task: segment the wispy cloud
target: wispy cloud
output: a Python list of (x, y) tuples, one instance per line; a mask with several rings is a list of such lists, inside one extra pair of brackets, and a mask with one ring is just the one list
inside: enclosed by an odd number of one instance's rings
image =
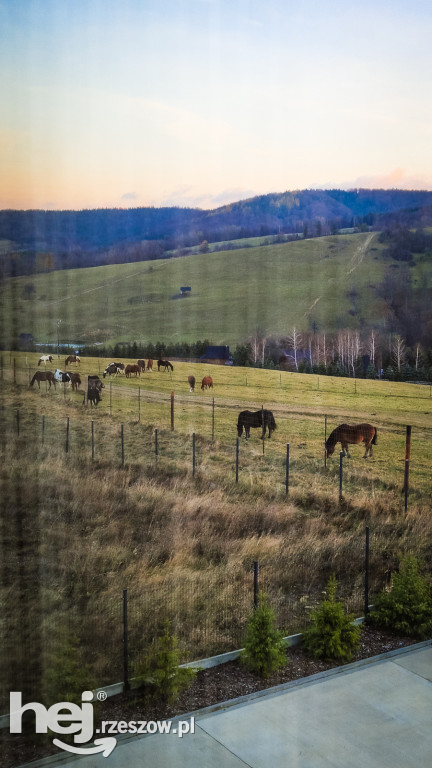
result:
[(420, 190), (418, 189), (432, 190), (432, 178), (430, 175), (418, 174), (411, 174), (401, 168), (395, 168), (386, 174), (374, 175), (372, 174), (359, 176), (351, 181), (335, 182), (334, 181), (319, 185), (315, 188), (327, 189), (332, 188), (352, 189), (357, 188), (391, 189)]
[(227, 189), (214, 194), (199, 190), (195, 187), (189, 186), (185, 187), (178, 187), (165, 194), (158, 204), (162, 206), (176, 206), (207, 209), (214, 209), (225, 205), (252, 197), (260, 193), (250, 189), (238, 187)]

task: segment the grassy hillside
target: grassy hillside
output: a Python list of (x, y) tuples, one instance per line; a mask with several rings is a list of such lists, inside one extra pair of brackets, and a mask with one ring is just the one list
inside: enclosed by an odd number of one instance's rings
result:
[[(60, 342), (176, 341), (209, 338), (215, 343), (235, 344), (248, 338), (259, 328), (269, 335), (280, 336), (287, 333), (294, 325), (301, 331), (311, 329), (313, 322), (321, 330), (331, 332), (341, 328), (357, 328), (370, 324), (385, 327), (388, 307), (375, 291), (391, 267), (395, 276), (403, 267), (383, 258), (377, 234), (368, 233), (316, 239), (210, 254), (199, 254), (176, 259), (46, 273), (6, 280), (0, 291), (2, 314), (1, 344), (8, 345), (22, 333), (32, 333), (36, 341), (57, 343), (57, 321), (61, 319)], [(192, 287), (191, 297), (179, 298), (179, 290), (184, 284)], [(432, 281), (431, 273), (423, 265), (422, 280)], [(415, 281), (417, 267), (412, 267), (411, 272)]]

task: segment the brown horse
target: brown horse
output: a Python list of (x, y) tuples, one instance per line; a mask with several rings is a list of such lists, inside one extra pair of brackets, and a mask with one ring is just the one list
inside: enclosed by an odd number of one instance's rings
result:
[(141, 359), (140, 358), (137, 362), (137, 363), (143, 373), (146, 369), (146, 365), (145, 360)]
[(33, 386), (34, 382), (37, 381), (40, 390), (40, 381), (48, 381), (50, 389), (53, 382), (55, 389), (56, 387), (56, 383), (54, 375), (51, 371), (37, 371), (34, 375), (30, 383), (30, 386)]
[(158, 372), (162, 367), (166, 372), (169, 368), (172, 372), (173, 370), (173, 365), (168, 360), (164, 360), (160, 359), (157, 362)]
[(74, 363), (79, 364), (80, 362), (80, 358), (76, 355), (69, 355), (65, 360), (65, 367), (67, 367), (69, 363)]
[(153, 371), (153, 359), (148, 359), (147, 366), (147, 371)]
[(188, 378), (188, 382), (190, 387), (190, 392), (194, 392), (195, 385), (196, 381), (195, 377), (192, 375), (191, 374)]
[(211, 376), (205, 376), (202, 380), (201, 388), (203, 391), (208, 388), (213, 388), (213, 381)]
[(131, 364), (127, 364), (125, 370), (125, 375), (128, 379), (130, 377), (133, 372), (135, 375), (140, 375), (141, 371), (141, 367), (137, 364), (133, 365)]
[(81, 381), (80, 374), (78, 373), (71, 373), (70, 375), (70, 379), (72, 387), (72, 390), (74, 390), (78, 391), (79, 386), (81, 385)]
[(377, 444), (377, 428), (367, 423), (353, 425), (343, 424), (337, 427), (330, 435), (325, 444), (326, 454), (326, 458), (334, 454), (335, 446), (340, 441), (343, 455), (350, 457), (348, 446), (350, 444), (359, 444), (364, 442), (365, 446), (365, 453), (363, 457), (372, 456), (372, 445)]

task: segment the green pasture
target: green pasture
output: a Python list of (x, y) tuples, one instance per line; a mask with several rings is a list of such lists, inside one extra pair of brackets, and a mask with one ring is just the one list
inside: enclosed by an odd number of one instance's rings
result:
[[(266, 408), (273, 410), (278, 427), (272, 438), (263, 445), (259, 437), (260, 430), (252, 430), (250, 440), (240, 439), (240, 463), (252, 488), (255, 475), (273, 478), (278, 494), (283, 492), (287, 443), (289, 447), (293, 483), (305, 488), (305, 477), (321, 475), (324, 469), (324, 436), (341, 423), (371, 422), (378, 428), (378, 440), (373, 459), (363, 460), (363, 446), (352, 446), (352, 458), (345, 460), (346, 482), (363, 489), (365, 483), (376, 489), (397, 488), (396, 501), (403, 481), (406, 426), (412, 426), (411, 468), (419, 495), (428, 494), (431, 488), (432, 387), (406, 383), (348, 379), (254, 369), (205, 365), (174, 361), (174, 372), (146, 372), (137, 377), (105, 377), (101, 403), (96, 408), (82, 407), (87, 374), (101, 374), (109, 359), (82, 358), (79, 369), (83, 384), (76, 393), (61, 384), (49, 391), (44, 383), (29, 389), (28, 384), (37, 367), (37, 354), (7, 353), (2, 356), (3, 381), (5, 386), (12, 382), (14, 358), (17, 384), (13, 408), (21, 405), (23, 417), (28, 406), (38, 424), (35, 428), (40, 440), (41, 416), (46, 415), (46, 429), (54, 429), (60, 445), (65, 438), (65, 422), (69, 415), (71, 446), (85, 445), (84, 454), (90, 456), (91, 436), (90, 425), (93, 420), (97, 457), (118, 463), (121, 457), (120, 432), (123, 423), (125, 462), (153, 461), (155, 454), (155, 429), (158, 430), (158, 460), (181, 465), (185, 471), (190, 472), (192, 459), (192, 434), (196, 435), (196, 469), (207, 474), (226, 472), (231, 479), (234, 471), (237, 417), (240, 410)], [(320, 484), (335, 489), (339, 467), (339, 446), (329, 460)], [(202, 377), (209, 374), (213, 377), (214, 389), (202, 392), (200, 388)], [(187, 378), (192, 373), (196, 378), (196, 392), (190, 393)], [(174, 396), (174, 431), (171, 430), (171, 392)], [(64, 369), (63, 358), (54, 363)], [(15, 418), (12, 408), (9, 419)]]
[[(383, 261), (377, 233), (337, 236), (208, 254), (196, 254), (176, 259), (60, 271), (9, 279), (1, 286), (2, 326), (0, 342), (8, 348), (20, 333), (31, 333), (38, 343), (90, 343), (194, 341), (207, 338), (214, 342), (235, 345), (251, 337), (257, 330), (276, 337), (285, 335), (295, 326), (302, 332), (314, 326), (330, 333), (342, 328), (358, 328), (363, 323), (381, 326), (385, 308), (375, 289), (383, 279), (390, 261)], [(180, 286), (191, 286), (191, 296), (179, 298)], [(423, 264), (422, 279), (431, 280)]]

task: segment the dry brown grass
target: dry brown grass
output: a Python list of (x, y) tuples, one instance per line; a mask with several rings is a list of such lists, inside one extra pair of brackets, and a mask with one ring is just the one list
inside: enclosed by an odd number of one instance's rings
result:
[[(292, 444), (289, 495), (285, 491), (285, 445), (280, 436), (266, 445), (265, 456), (258, 438), (241, 445), (239, 483), (235, 483), (235, 438), (197, 436), (197, 467), (192, 475), (191, 432), (159, 428), (159, 457), (154, 455), (154, 423), (125, 422), (125, 464), (121, 467), (120, 422), (100, 410), (87, 411), (72, 401), (3, 383), (1, 421), (1, 518), (2, 586), (4, 658), (1, 674), (6, 690), (13, 684), (23, 691), (49, 666), (51, 649), (59, 628), (65, 626), (80, 637), (85, 660), (90, 661), (98, 685), (122, 679), (122, 589), (128, 588), (130, 603), (130, 652), (135, 663), (167, 614), (172, 619), (184, 656), (198, 657), (238, 647), (252, 603), (253, 561), (260, 561), (260, 584), (269, 594), (284, 631), (300, 631), (332, 572), (336, 573), (348, 609), (362, 612), (362, 602), (365, 525), (371, 529), (371, 586), (374, 591), (387, 581), (402, 552), (426, 556), (431, 546), (429, 495), (430, 478), (423, 464), (410, 496), (408, 514), (404, 513), (399, 460), (386, 450), (392, 433), (381, 435), (380, 451), (374, 461), (363, 462), (356, 456), (345, 467), (343, 500), (339, 501), (337, 460), (324, 468), (319, 446), (321, 438), (312, 418), (304, 441), (296, 431)], [(90, 423), (93, 418), (96, 440), (95, 459), (91, 458)], [(69, 452), (65, 453), (66, 417), (70, 417)], [(17, 436), (16, 409), (20, 409), (20, 432)], [(42, 446), (41, 419), (45, 415), (45, 432)]]

